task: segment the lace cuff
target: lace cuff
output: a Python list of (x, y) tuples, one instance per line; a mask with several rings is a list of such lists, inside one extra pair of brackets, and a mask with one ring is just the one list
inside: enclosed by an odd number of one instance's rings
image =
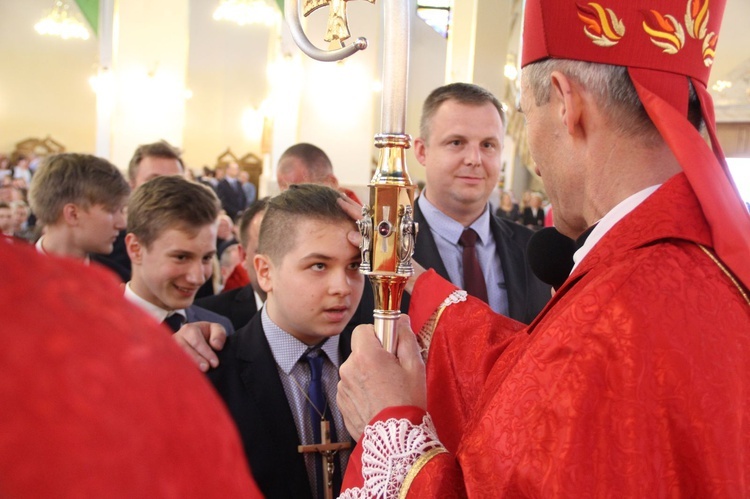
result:
[(467, 298), (467, 292), (459, 289), (453, 291), (441, 304), (427, 321), (417, 334), (417, 339), (421, 349), (423, 361), (427, 361), (430, 346), (435, 329), (443, 312), (448, 306), (465, 301)]
[[(442, 452), (447, 452), (439, 441), (430, 416), (424, 415), (421, 425), (415, 425), (407, 419), (389, 419), (366, 426), (362, 443), (362, 471), (364, 482), (363, 488), (351, 488), (343, 492), (339, 499), (390, 498), (398, 497), (402, 486), (409, 475), (409, 484), (414, 477), (409, 474), (412, 467), (427, 453), (431, 457)], [(420, 469), (428, 460), (421, 461)]]

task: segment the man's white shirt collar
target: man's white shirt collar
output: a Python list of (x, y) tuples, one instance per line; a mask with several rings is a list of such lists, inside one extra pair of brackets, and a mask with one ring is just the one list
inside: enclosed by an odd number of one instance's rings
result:
[(468, 228), (474, 229), (477, 233), (481, 242), (486, 244), (492, 236), (490, 225), (490, 218), (489, 205), (486, 204), (482, 214), (466, 228), (459, 222), (444, 213), (433, 204), (424, 195), (420, 195), (417, 201), (423, 216), (432, 229), (447, 240), (454, 245), (458, 245), (458, 242), (464, 230)]
[[(37, 241), (35, 244), (35, 247), (38, 253), (45, 255), (50, 255), (43, 247), (43, 242), (44, 236), (41, 236)], [(82, 261), (87, 267), (90, 263), (90, 255), (89, 257), (88, 253)]]
[(643, 202), (661, 186), (661, 183), (642, 190), (630, 196), (621, 202), (612, 209), (600, 220), (587, 238), (583, 246), (575, 252), (573, 258), (574, 264), (571, 275), (578, 265), (611, 228)]
[(131, 288), (131, 284), (129, 281), (126, 285), (124, 294), (125, 298), (152, 316), (159, 323), (163, 322), (167, 317), (176, 313), (186, 317), (186, 313), (184, 309), (181, 309), (173, 311), (168, 311), (151, 303), (137, 295)]

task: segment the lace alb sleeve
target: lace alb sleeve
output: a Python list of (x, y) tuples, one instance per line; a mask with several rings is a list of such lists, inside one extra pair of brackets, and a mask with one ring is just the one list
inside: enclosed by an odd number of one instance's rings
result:
[(448, 306), (465, 301), (467, 298), (467, 292), (459, 289), (452, 292), (434, 312), (417, 334), (417, 339), (420, 346), (423, 360), (427, 361), (430, 346), (435, 329), (443, 312)]
[(365, 427), (362, 443), (362, 468), (364, 487), (348, 489), (341, 494), (341, 499), (397, 498), (404, 484), (410, 482), (416, 472), (432, 457), (440, 453), (447, 452), (438, 439), (430, 415), (426, 414), (420, 425), (415, 425), (407, 419), (391, 419), (380, 421)]

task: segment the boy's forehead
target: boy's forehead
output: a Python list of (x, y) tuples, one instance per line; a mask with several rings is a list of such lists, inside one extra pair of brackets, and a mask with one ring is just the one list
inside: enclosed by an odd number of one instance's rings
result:
[(118, 211), (122, 210), (126, 208), (128, 201), (128, 196), (124, 196), (119, 199), (118, 198), (106, 200), (99, 202), (100, 201), (89, 203), (81, 203), (81, 205), (88, 205), (93, 208), (98, 208), (102, 209), (106, 211)]
[(175, 250), (180, 248), (191, 249), (201, 248), (205, 251), (212, 251), (216, 249), (216, 241), (217, 223), (212, 223), (197, 227), (180, 224), (173, 225), (165, 228), (158, 233), (155, 238), (152, 246), (168, 246), (167, 250)]
[(297, 248), (304, 249), (304, 253), (310, 253), (327, 254), (340, 253), (342, 249), (351, 247), (353, 253), (359, 253), (358, 249), (349, 243), (347, 237), (348, 232), (356, 230), (354, 220), (350, 223), (346, 221), (305, 217), (297, 221), (287, 232), (289, 238), (288, 242), (293, 250)]
[(331, 234), (338, 229), (346, 228), (345, 229), (357, 230), (356, 222), (352, 220), (333, 219), (313, 216), (301, 216), (303, 217), (298, 217), (296, 223), (292, 224), (292, 227), (298, 235), (305, 232), (325, 231), (330, 230)]

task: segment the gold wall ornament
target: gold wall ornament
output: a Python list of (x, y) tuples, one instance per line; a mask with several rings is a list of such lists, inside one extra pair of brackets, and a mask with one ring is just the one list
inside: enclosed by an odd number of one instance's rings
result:
[[(393, 354), (396, 350), (396, 324), (400, 314), (400, 305), (407, 280), (413, 273), (411, 260), (418, 228), (413, 219), (413, 207), (415, 187), (408, 174), (404, 151), (410, 147), (411, 139), (405, 132), (405, 119), (410, 31), (410, 0), (381, 0), (384, 11), (384, 57), (382, 82), (381, 133), (375, 136), (375, 145), (380, 151), (377, 168), (369, 184), (370, 194), (369, 204), (364, 205), (358, 226), (362, 239), (360, 250), (362, 257), (361, 272), (368, 276), (375, 296), (374, 324), (375, 332), (385, 348)], [(294, 39), (302, 51), (312, 58), (323, 61), (338, 61), (367, 47), (367, 41), (362, 37), (348, 47), (343, 45), (343, 39), (327, 34), (325, 41), (338, 40), (343, 47), (327, 51), (318, 49), (310, 43), (301, 26), (298, 0), (285, 0), (285, 15)], [(328, 25), (328, 31), (343, 19), (347, 39), (349, 35), (346, 23), (345, 0), (305, 0), (305, 15), (330, 2), (332, 13)]]

